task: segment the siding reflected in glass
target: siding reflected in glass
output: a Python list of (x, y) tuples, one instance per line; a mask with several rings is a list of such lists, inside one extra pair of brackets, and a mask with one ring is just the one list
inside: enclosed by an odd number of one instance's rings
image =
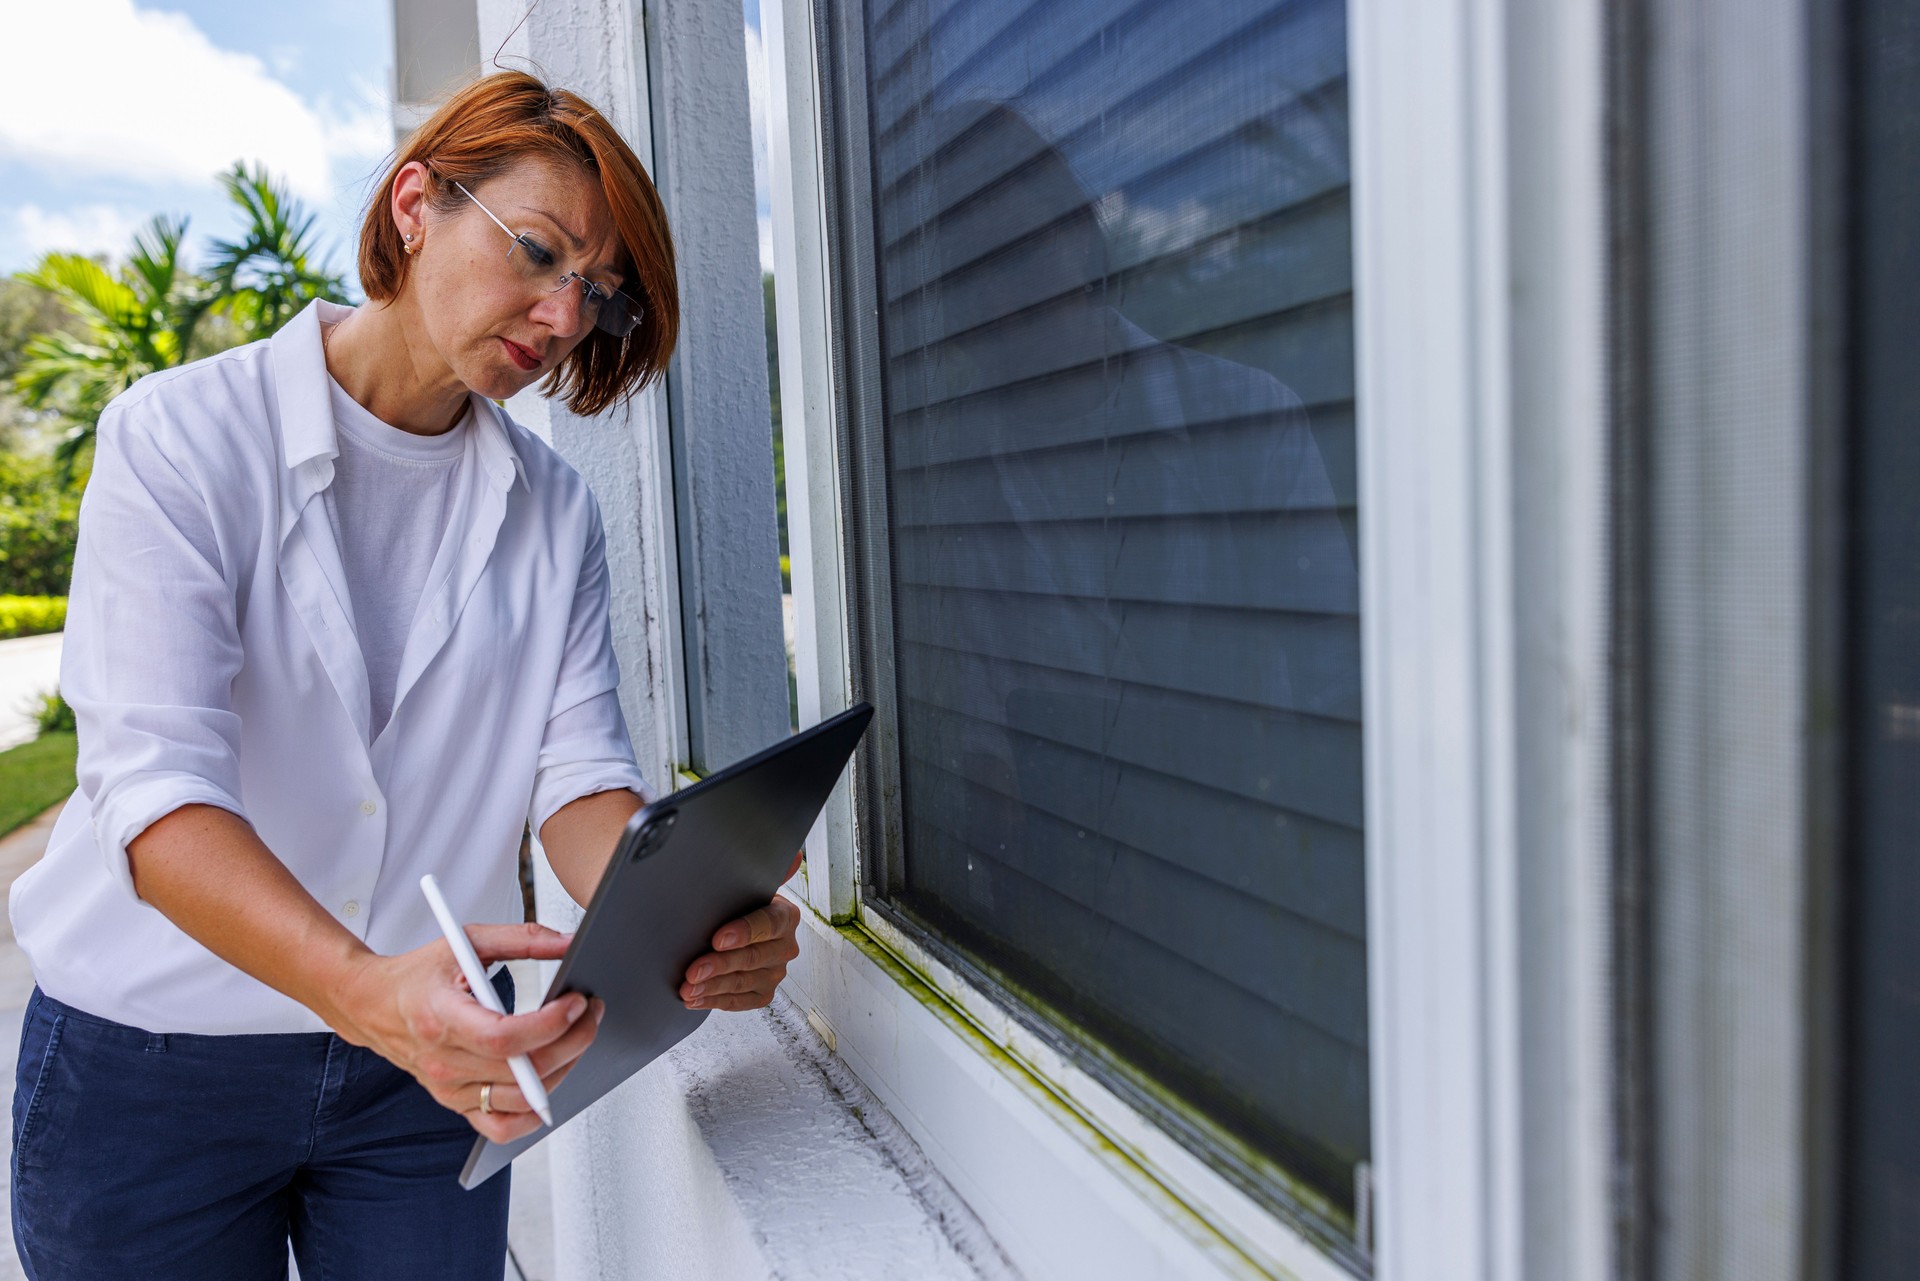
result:
[(1345, 14), (1342, 3), (1016, 3), (1009, 0), (904, 0), (868, 5), (864, 27), (871, 208), (878, 337), (904, 875), (886, 885), (889, 905), (968, 957), (1135, 1088), (1200, 1121), (1196, 1133), (1338, 1223), (1352, 1215), (1355, 1166), (1369, 1156), (1360, 671)]

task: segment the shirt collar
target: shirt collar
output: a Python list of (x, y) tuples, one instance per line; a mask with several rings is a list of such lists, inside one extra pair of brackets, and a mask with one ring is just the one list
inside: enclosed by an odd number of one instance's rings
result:
[[(354, 308), (317, 298), (270, 338), (284, 463), (282, 538), (309, 498), (330, 485), (338, 449), (321, 340), (321, 323), (335, 323), (353, 314)], [(530, 490), (523, 460), (513, 445), (504, 412), (488, 398), (470, 391), (479, 456), (490, 481), (501, 490), (510, 488), (516, 476)]]

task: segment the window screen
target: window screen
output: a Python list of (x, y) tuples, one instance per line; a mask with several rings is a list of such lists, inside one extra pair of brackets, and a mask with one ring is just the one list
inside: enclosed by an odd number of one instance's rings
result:
[(1369, 1155), (1360, 667), (1345, 11), (1337, 1), (874, 0), (831, 29), (842, 146), (854, 147), (833, 236), (865, 301), (843, 306), (844, 323), (867, 329), (851, 448), (862, 457), (864, 620), (878, 646), (861, 675), (892, 709), (893, 796), (872, 875), (882, 906), (948, 949), (1257, 1190), (1350, 1232), (1357, 1165)]
[(1920, 331), (1920, 254), (1912, 230), (1920, 200), (1920, 29), (1909, 6), (1886, 0), (1857, 0), (1845, 10), (1856, 35), (1847, 77), (1851, 131), (1846, 321), (1854, 339), (1847, 377), (1853, 472), (1849, 504), (1849, 635), (1845, 655), (1853, 684), (1847, 745), (1852, 776), (1845, 800), (1851, 850), (1848, 921), (1842, 935), (1851, 953), (1846, 1004), (1849, 1061), (1842, 1078), (1847, 1122), (1842, 1178), (1844, 1275), (1857, 1281), (1888, 1281), (1913, 1275), (1920, 1246), (1920, 1110), (1915, 1107), (1915, 1064), (1920, 1061), (1920, 936), (1912, 920), (1920, 889), (1915, 833), (1920, 830), (1920, 557), (1920, 375), (1913, 358), (1913, 336)]

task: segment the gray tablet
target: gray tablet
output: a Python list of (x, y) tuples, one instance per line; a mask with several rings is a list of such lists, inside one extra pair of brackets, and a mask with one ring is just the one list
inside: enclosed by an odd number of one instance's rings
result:
[[(572, 991), (602, 998), (607, 1008), (593, 1044), (550, 1096), (556, 1125), (563, 1125), (700, 1026), (711, 1011), (687, 1010), (677, 992), (693, 959), (710, 950), (710, 940), (720, 926), (766, 904), (780, 885), (873, 714), (864, 703), (643, 808), (629, 821), (544, 1000)], [(472, 1189), (553, 1131), (545, 1126), (507, 1145), (478, 1137), (459, 1180)]]

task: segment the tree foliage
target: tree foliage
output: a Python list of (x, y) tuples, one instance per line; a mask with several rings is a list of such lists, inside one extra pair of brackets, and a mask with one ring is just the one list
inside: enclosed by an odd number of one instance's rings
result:
[(77, 535), (79, 492), (52, 459), (0, 452), (0, 595), (35, 596), (66, 596), (70, 580)]
[(273, 183), (264, 167), (253, 169), (238, 163), (220, 178), (229, 196), (246, 214), (246, 232), (237, 240), (215, 242), (209, 278), (217, 299), (215, 308), (235, 321), (243, 342), (270, 336), (315, 298), (345, 302), (343, 278), (314, 261), (313, 228), (316, 216), (305, 211), (282, 184)]
[(30, 339), (14, 374), (16, 392), (30, 408), (54, 410), (70, 425), (56, 451), (63, 475), (70, 475), (91, 441), (99, 416), (109, 402), (145, 374), (182, 363), (196, 327), (216, 298), (210, 288), (184, 269), (180, 254), (188, 220), (158, 215), (136, 236), (132, 254), (116, 273), (89, 257), (68, 253), (49, 253), (19, 278), (57, 297), (82, 324), (81, 333), (48, 332)]
[(212, 353), (202, 339), (210, 328), (220, 331), (211, 350), (268, 337), (316, 296), (345, 302), (343, 279), (318, 265), (312, 237), (314, 218), (263, 170), (236, 163), (220, 180), (243, 215), (243, 234), (236, 240), (215, 242), (209, 271), (203, 276), (187, 269), (182, 251), (189, 220), (159, 214), (136, 235), (130, 255), (117, 269), (79, 254), (50, 252), (17, 278), (59, 300), (77, 325), (40, 333), (28, 342), (12, 372), (14, 391), (29, 409), (55, 414), (67, 425), (55, 452), (62, 478), (81, 472), (105, 405), (143, 376)]

